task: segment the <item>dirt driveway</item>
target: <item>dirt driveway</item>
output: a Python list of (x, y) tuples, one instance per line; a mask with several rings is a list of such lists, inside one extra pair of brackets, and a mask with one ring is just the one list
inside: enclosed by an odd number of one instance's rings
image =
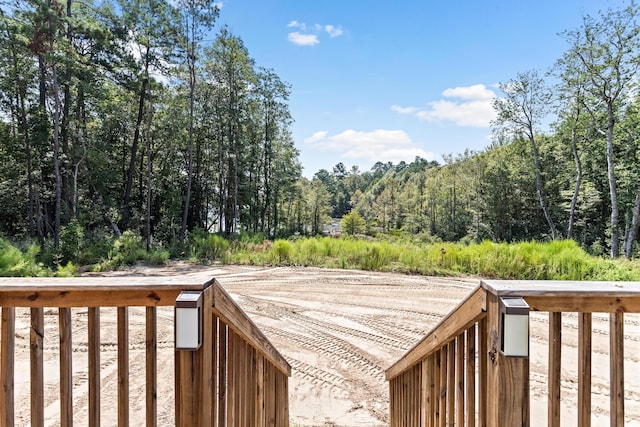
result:
[[(416, 343), (479, 283), (479, 279), (454, 279), (342, 270), (307, 268), (265, 268), (230, 266), (198, 267), (180, 264), (161, 268), (140, 267), (113, 275), (153, 275), (186, 274), (205, 278), (216, 277), (286, 358), (293, 368), (290, 383), (290, 412), (293, 426), (384, 426), (388, 424), (388, 385), (384, 378), (384, 370)], [(531, 317), (531, 345), (532, 425), (546, 425), (546, 361), (548, 321), (545, 314), (533, 313)], [(605, 315), (594, 315), (593, 425), (608, 425), (608, 365), (607, 358), (608, 328)], [(627, 425), (640, 425), (640, 318), (630, 315), (626, 318), (626, 397)], [(159, 355), (162, 368), (159, 401), (159, 425), (171, 425), (173, 421), (172, 388), (172, 311), (166, 310), (159, 313)], [(575, 377), (576, 334), (575, 317), (568, 315), (563, 320), (563, 375), (563, 425), (575, 425), (576, 382)], [(115, 311), (105, 310), (102, 315), (103, 331), (102, 381), (105, 394), (102, 398), (104, 425), (109, 425), (116, 397), (108, 394), (109, 385), (115, 381), (115, 335)], [(131, 370), (144, 369), (144, 313), (130, 309)], [(74, 406), (80, 426), (86, 410), (86, 364), (74, 358)], [(15, 368), (28, 370), (28, 313), (18, 313), (17, 335), (24, 338)], [(28, 380), (21, 382), (18, 375), (15, 396), (25, 404), (17, 403), (18, 425), (28, 425)], [(46, 322), (53, 335), (45, 349), (47, 365), (56, 366), (56, 312), (48, 312)], [(47, 402), (48, 425), (56, 425), (57, 406), (55, 368), (49, 378)], [(144, 379), (132, 374), (132, 396), (143, 392)], [(74, 310), (74, 321), (81, 330), (86, 309)], [(142, 402), (132, 401), (132, 420), (143, 413)], [(87, 351), (81, 342), (87, 338), (82, 331), (76, 337), (77, 352)]]

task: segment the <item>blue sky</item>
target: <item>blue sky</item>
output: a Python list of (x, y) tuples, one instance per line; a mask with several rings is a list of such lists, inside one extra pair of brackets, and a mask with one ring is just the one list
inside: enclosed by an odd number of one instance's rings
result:
[(217, 27), (227, 25), (232, 33), (242, 38), (256, 65), (273, 69), (283, 80), (291, 84), (290, 110), (295, 121), (291, 128), (306, 176), (310, 177), (320, 169), (330, 170), (340, 161), (350, 168), (355, 165), (365, 172), (377, 161), (410, 162), (417, 156), (442, 162), (442, 155), (461, 153), (466, 149), (481, 150), (490, 144), (491, 99), (498, 95), (496, 84), (514, 78), (516, 73), (534, 69), (545, 73), (569, 46), (559, 33), (580, 27), (583, 15), (597, 16), (599, 10), (615, 9), (629, 3), (621, 0), (451, 1), (304, 0), (223, 0)]

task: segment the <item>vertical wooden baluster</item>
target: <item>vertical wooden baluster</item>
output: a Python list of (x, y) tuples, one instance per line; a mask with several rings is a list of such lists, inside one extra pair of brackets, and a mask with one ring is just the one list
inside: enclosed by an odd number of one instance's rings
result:
[(455, 423), (455, 412), (456, 390), (456, 369), (455, 356), (457, 349), (455, 339), (447, 345), (448, 349), (448, 358), (447, 363), (448, 367), (447, 372), (447, 424), (449, 427), (453, 427)]
[(434, 360), (433, 365), (434, 366), (433, 373), (433, 404), (432, 408), (433, 418), (433, 427), (439, 427), (441, 415), (440, 410), (440, 402), (441, 392), (440, 387), (441, 387), (440, 383), (442, 366), (441, 367), (442, 361), (441, 353), (442, 349), (440, 349), (435, 352), (433, 356)]
[(44, 427), (44, 367), (43, 363), (44, 333), (44, 313), (43, 308), (31, 308), (30, 350), (30, 379), (31, 383), (30, 387), (31, 397), (31, 426), (36, 427)]
[(227, 365), (228, 333), (228, 327), (221, 319), (219, 322), (219, 360), (218, 367), (219, 365), (218, 376), (218, 427), (227, 427), (227, 376), (228, 372)]
[(620, 427), (624, 426), (624, 314), (620, 312), (610, 314), (610, 389), (610, 425), (613, 427)]
[(558, 312), (549, 312), (549, 329), (548, 374), (548, 427), (560, 427), (560, 422), (561, 374), (561, 357), (562, 339), (561, 335), (562, 329), (562, 313)]
[(439, 416), (440, 414), (439, 423), (440, 427), (446, 427), (447, 413), (447, 394), (448, 386), (447, 382), (448, 376), (448, 364), (447, 366), (448, 358), (448, 346), (444, 345), (440, 351), (440, 389), (439, 393), (440, 399)]
[(217, 394), (219, 385), (218, 383), (219, 373), (219, 365), (218, 367), (219, 359), (219, 317), (212, 311), (212, 320), (213, 324), (212, 333), (212, 354), (211, 367), (212, 371), (211, 394), (211, 406), (212, 410), (211, 417), (211, 426), (217, 426), (218, 414), (218, 398)]
[(146, 308), (145, 316), (146, 330), (145, 344), (146, 358), (146, 412), (145, 414), (147, 427), (156, 427), (157, 423), (157, 359), (157, 309), (154, 305)]
[(15, 342), (15, 308), (11, 307), (2, 307), (2, 316), (0, 338), (0, 415), (0, 427), (13, 427), (15, 414), (14, 405), (14, 392)]
[(465, 425), (468, 427), (475, 427), (475, 422), (476, 376), (476, 326), (472, 325), (466, 332), (466, 400), (466, 412)]
[(592, 352), (592, 313), (579, 313), (578, 317), (579, 321), (578, 326), (579, 333), (578, 344), (578, 425), (582, 427), (591, 427), (591, 384), (592, 368), (591, 364)]
[(118, 385), (118, 427), (129, 427), (129, 342), (128, 319), (128, 307), (117, 307), (117, 329), (118, 353), (117, 357)]
[(429, 427), (429, 421), (428, 415), (430, 399), (429, 381), (430, 381), (429, 361), (429, 357), (422, 360), (421, 375), (421, 389), (420, 412), (420, 425), (424, 427)]
[(88, 421), (89, 427), (100, 427), (100, 389), (101, 385), (100, 370), (100, 307), (88, 307), (88, 373), (89, 419)]
[(73, 424), (73, 388), (72, 365), (72, 339), (71, 312), (71, 308), (59, 308), (59, 336), (60, 390), (60, 408), (61, 426), (66, 427), (71, 427)]
[(487, 427), (487, 416), (488, 412), (487, 408), (488, 390), (488, 323), (486, 317), (478, 321), (478, 396), (478, 427)]
[(458, 426), (464, 426), (465, 404), (465, 345), (464, 334), (460, 334), (456, 339), (456, 367), (455, 371), (456, 395), (456, 411), (455, 424)]

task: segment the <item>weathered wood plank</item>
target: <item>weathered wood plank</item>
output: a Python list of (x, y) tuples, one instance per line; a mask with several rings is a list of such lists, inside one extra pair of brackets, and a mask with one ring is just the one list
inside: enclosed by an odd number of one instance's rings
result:
[(117, 393), (118, 401), (118, 427), (129, 427), (129, 334), (128, 307), (118, 307), (117, 312), (117, 363), (118, 389)]
[(591, 427), (591, 404), (592, 398), (591, 394), (592, 356), (592, 313), (582, 313), (578, 315), (578, 412), (578, 425), (582, 427)]
[(478, 287), (461, 303), (453, 310), (424, 338), (419, 342), (393, 365), (387, 369), (385, 373), (387, 380), (391, 379), (420, 361), (431, 353), (450, 341), (486, 315), (485, 311), (486, 307), (486, 292), (483, 288)]
[(146, 380), (145, 395), (145, 418), (147, 427), (157, 427), (157, 421), (157, 363), (158, 359), (157, 352), (157, 307), (147, 307), (145, 314), (145, 348), (146, 362), (145, 367), (146, 371), (145, 376)]
[(241, 309), (223, 288), (216, 281), (213, 286), (214, 290), (214, 310), (219, 317), (223, 319), (232, 329), (246, 341), (263, 353), (268, 360), (277, 368), (288, 376), (291, 376), (291, 367), (284, 357), (276, 350), (272, 343), (268, 340), (251, 319), (247, 317)]
[[(208, 427), (213, 426), (211, 404), (213, 400), (213, 364), (212, 353), (214, 348), (212, 327), (214, 326), (212, 310), (208, 309), (203, 311), (203, 328), (202, 343), (198, 350), (175, 350), (176, 370), (176, 381), (175, 404), (176, 410), (176, 426), (181, 427), (197, 426)], [(207, 288), (203, 293), (203, 306), (212, 305), (213, 292), (211, 288)]]
[(556, 312), (549, 312), (548, 363), (548, 427), (560, 427), (560, 422), (561, 362), (562, 336), (562, 313)]
[(487, 293), (488, 351), (488, 370), (487, 374), (488, 392), (491, 397), (487, 399), (487, 426), (530, 426), (529, 401), (529, 357), (507, 357), (500, 350), (499, 327), (500, 318), (498, 297)]
[(189, 290), (202, 291), (211, 285), (214, 279), (206, 280), (199, 278), (183, 275), (181, 276), (132, 276), (110, 277), (94, 277), (48, 278), (36, 277), (23, 278), (11, 277), (0, 277), (0, 293), (29, 292), (36, 290), (63, 292), (68, 292), (80, 290), (94, 290), (99, 292), (124, 290), (135, 291), (173, 290), (179, 292)]
[(610, 316), (610, 408), (610, 425), (613, 427), (620, 427), (624, 426), (624, 313), (612, 313)]
[(15, 309), (12, 307), (2, 307), (0, 341), (0, 427), (13, 427), (15, 418), (14, 395), (15, 355), (14, 357), (15, 345)]
[(465, 419), (464, 417), (465, 411), (465, 345), (464, 334), (460, 334), (456, 339), (455, 375), (456, 393), (456, 410), (455, 425), (463, 427)]
[(622, 297), (627, 296), (632, 297), (637, 296), (640, 292), (640, 282), (595, 281), (564, 281), (542, 280), (482, 280), (481, 285), (484, 289), (497, 296), (512, 296), (527, 297), (531, 296), (550, 297), (577, 296), (582, 297), (597, 296), (602, 297), (607, 296)]
[(475, 427), (476, 411), (476, 330), (476, 326), (472, 325), (466, 332), (466, 362), (465, 366), (466, 374), (466, 386), (465, 390), (466, 412), (465, 423), (461, 425), (468, 427)]
[(219, 337), (219, 351), (218, 356), (219, 360), (218, 379), (218, 426), (227, 426), (227, 388), (228, 366), (227, 360), (228, 358), (228, 328), (222, 319), (219, 319), (219, 327), (218, 331)]
[(117, 307), (140, 306), (173, 306), (177, 297), (181, 291), (177, 290), (131, 290), (127, 289), (119, 290), (96, 290), (88, 288), (84, 290), (77, 289), (66, 291), (55, 291), (39, 290), (8, 292), (0, 291), (0, 304), (4, 306), (17, 307), (59, 307), (63, 308), (76, 307)]
[(448, 413), (447, 406), (447, 397), (448, 385), (447, 381), (448, 359), (449, 348), (445, 344), (440, 351), (440, 364), (439, 371), (440, 379), (439, 402), (439, 427), (446, 427), (447, 413)]
[(557, 296), (525, 296), (524, 298), (532, 311), (569, 312), (576, 312), (580, 313), (591, 312), (606, 312), (610, 313), (623, 312), (640, 312), (640, 292), (634, 296), (581, 296), (577, 295)]
[(44, 427), (44, 362), (43, 358), (44, 340), (44, 310), (41, 308), (31, 308), (31, 315), (30, 342), (30, 378), (31, 408), (31, 427)]
[(89, 411), (89, 417), (88, 421), (89, 427), (99, 427), (101, 410), (100, 403), (101, 386), (100, 367), (100, 308), (96, 307), (88, 307), (88, 391), (89, 399), (88, 403)]
[(456, 350), (457, 352), (456, 340), (448, 342), (447, 376), (447, 426), (452, 427), (455, 425), (455, 416), (456, 386)]
[(478, 406), (478, 426), (483, 427), (487, 427), (488, 399), (488, 322), (486, 317), (478, 321)]
[(60, 422), (63, 427), (67, 426), (70, 427), (73, 425), (73, 394), (72, 349), (72, 341), (71, 308), (59, 308), (59, 358), (60, 380)]

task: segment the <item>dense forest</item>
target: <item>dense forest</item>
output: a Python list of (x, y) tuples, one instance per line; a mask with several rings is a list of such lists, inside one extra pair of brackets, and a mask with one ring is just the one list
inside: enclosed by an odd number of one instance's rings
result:
[(191, 234), (214, 233), (229, 237), (254, 233), (268, 238), (320, 234), (331, 217), (350, 219), (347, 234), (410, 235), (429, 241), (512, 241), (572, 239), (593, 254), (634, 257), (640, 218), (640, 100), (638, 90), (640, 59), (640, 28), (636, 23), (638, 8), (634, 5), (585, 17), (580, 27), (562, 34), (568, 49), (547, 72), (525, 71), (499, 85), (500, 97), (495, 99), (494, 141), (485, 149), (446, 156), (442, 163), (416, 158), (412, 163), (376, 163), (369, 172), (337, 163), (331, 171), (319, 170), (312, 179), (304, 179), (290, 128), (293, 120), (287, 104), (292, 88), (271, 69), (256, 65), (240, 37), (214, 25), (220, 11), (209, 0), (119, 0), (115, 1), (32, 0), (0, 3), (0, 236), (15, 242), (35, 242), (53, 252), (63, 251), (65, 240), (107, 241), (128, 232), (145, 238), (147, 249), (159, 244), (179, 250)]

